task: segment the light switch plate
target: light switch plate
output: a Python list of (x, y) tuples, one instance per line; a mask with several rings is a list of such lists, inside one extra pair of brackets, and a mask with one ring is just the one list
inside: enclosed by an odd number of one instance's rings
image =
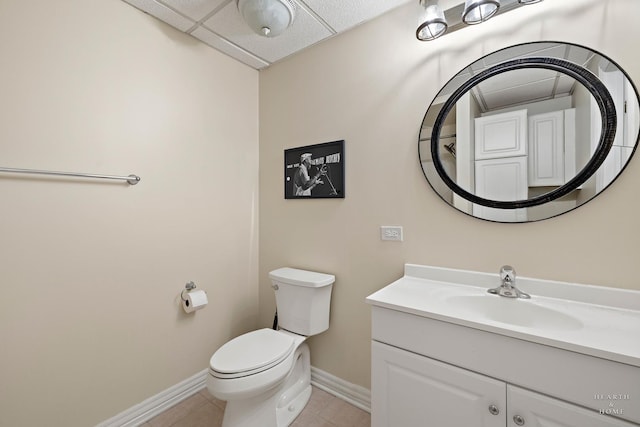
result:
[(381, 240), (386, 241), (403, 241), (403, 230), (402, 226), (380, 226), (380, 236)]

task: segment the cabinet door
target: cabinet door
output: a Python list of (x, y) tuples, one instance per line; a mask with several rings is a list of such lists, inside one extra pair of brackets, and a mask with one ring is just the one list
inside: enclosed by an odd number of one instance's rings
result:
[(527, 109), (517, 111), (486, 116), (475, 119), (475, 160), (527, 155)]
[(372, 427), (505, 427), (506, 383), (496, 380), (422, 356), (377, 342), (372, 343)]
[[(528, 198), (527, 168), (527, 156), (520, 156), (478, 161), (475, 162), (475, 194), (480, 197), (491, 200), (506, 201), (513, 201), (524, 200)], [(526, 209), (497, 209), (474, 204), (473, 211), (474, 216), (490, 220), (511, 222), (526, 221), (527, 217)]]
[(507, 404), (508, 408), (507, 421), (508, 427), (518, 427), (522, 425), (526, 427), (632, 427), (637, 425), (614, 418), (611, 414), (618, 408), (610, 408), (608, 402), (604, 401), (602, 411), (609, 413), (602, 414), (598, 411), (587, 409), (510, 385), (507, 385)]
[(559, 186), (565, 184), (565, 159), (564, 154), (565, 150), (564, 139), (565, 132), (564, 119), (564, 110), (555, 112), (533, 115), (529, 117), (529, 150), (528, 159), (529, 175), (528, 186)]

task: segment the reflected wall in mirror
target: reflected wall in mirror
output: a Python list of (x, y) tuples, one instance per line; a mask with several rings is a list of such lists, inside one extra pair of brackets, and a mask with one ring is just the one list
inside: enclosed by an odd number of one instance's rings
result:
[(501, 222), (522, 222), (542, 220), (567, 212), (587, 202), (608, 187), (622, 171), (636, 150), (640, 128), (640, 106), (637, 90), (625, 72), (609, 58), (584, 46), (555, 42), (535, 42), (506, 48), (479, 59), (458, 73), (443, 87), (427, 110), (420, 130), (419, 155), (425, 177), (442, 199), (460, 211), (478, 218)]

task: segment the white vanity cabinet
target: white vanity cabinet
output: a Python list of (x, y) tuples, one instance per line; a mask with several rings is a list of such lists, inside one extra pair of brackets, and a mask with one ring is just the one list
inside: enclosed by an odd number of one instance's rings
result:
[[(510, 385), (507, 385), (507, 427), (523, 425), (533, 427), (631, 427), (637, 425), (602, 414), (598, 411), (589, 410), (566, 402)], [(611, 408), (606, 408), (610, 403), (606, 403), (601, 410), (606, 411), (607, 409), (611, 412)]]
[(506, 405), (505, 383), (419, 355), (374, 341), (372, 347), (372, 427), (413, 427), (424, 426), (445, 427), (450, 426), (481, 427), (504, 427), (504, 409)]
[[(503, 427), (507, 426), (556, 427), (631, 427), (635, 425), (594, 411), (518, 387), (499, 380), (391, 346), (374, 341), (372, 345), (372, 427), (460, 427)], [(613, 411), (603, 406), (602, 410)]]
[[(488, 294), (486, 290), (500, 283), (497, 275), (406, 264), (404, 277), (368, 297), (367, 301), (372, 307), (372, 376), (371, 393), (372, 427), (615, 427), (640, 426), (640, 305), (640, 292), (591, 287), (519, 277), (516, 281), (522, 291), (531, 294), (531, 300), (512, 299)], [(570, 300), (574, 292), (578, 292), (578, 300)]]

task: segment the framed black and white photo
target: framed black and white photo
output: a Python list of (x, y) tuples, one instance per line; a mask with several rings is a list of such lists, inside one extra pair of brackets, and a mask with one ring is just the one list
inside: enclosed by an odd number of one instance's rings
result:
[(330, 142), (284, 150), (284, 187), (285, 199), (332, 198), (344, 198), (344, 140)]

